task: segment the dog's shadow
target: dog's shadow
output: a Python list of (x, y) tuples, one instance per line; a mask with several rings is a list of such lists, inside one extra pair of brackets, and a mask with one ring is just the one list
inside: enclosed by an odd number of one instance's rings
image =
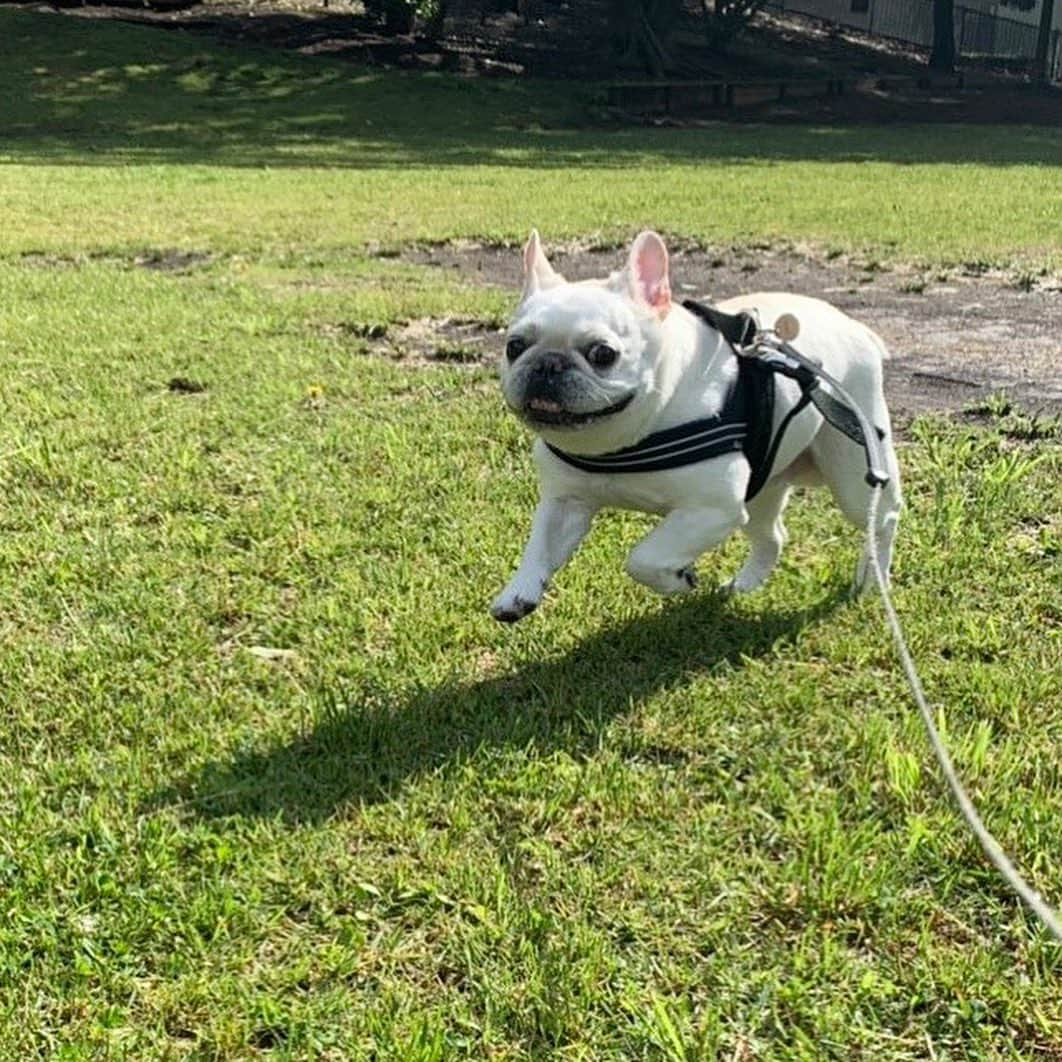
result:
[(848, 595), (837, 585), (807, 608), (748, 616), (730, 608), (722, 598), (695, 595), (594, 634), (563, 656), (531, 664), (518, 671), (473, 682), (447, 683), (397, 696), (370, 689), (318, 692), (317, 722), (303, 735), (264, 751), (241, 752), (228, 761), (216, 761), (150, 801), (154, 809), (180, 804), (201, 817), (246, 816), (281, 817), (292, 822), (320, 822), (345, 805), (389, 800), (404, 783), (438, 767), (457, 763), (485, 747), (533, 749), (543, 753), (560, 747), (576, 754), (595, 747), (607, 723), (653, 692), (725, 663), (740, 668), (744, 659), (762, 655), (835, 609)]

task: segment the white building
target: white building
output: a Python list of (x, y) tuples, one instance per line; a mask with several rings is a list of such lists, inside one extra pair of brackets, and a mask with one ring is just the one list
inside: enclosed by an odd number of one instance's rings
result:
[[(1027, 11), (991, 0), (955, 0), (955, 18), (956, 40), (960, 54), (1030, 59), (1034, 57), (1043, 0), (1039, 0)], [(928, 47), (932, 44), (933, 26), (932, 0), (776, 0), (768, 9), (796, 12), (881, 35)], [(1062, 0), (1054, 0), (1052, 50), (1058, 66), (1062, 66)]]

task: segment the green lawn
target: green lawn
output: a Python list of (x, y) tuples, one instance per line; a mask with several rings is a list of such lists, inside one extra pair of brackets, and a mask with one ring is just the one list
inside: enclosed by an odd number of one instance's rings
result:
[[(817, 494), (794, 503), (787, 560), (764, 592), (733, 602), (706, 592), (664, 603), (625, 579), (621, 560), (646, 521), (607, 516), (536, 615), (514, 629), (492, 623), (485, 608), (516, 562), (535, 499), (526, 436), (503, 410), (490, 369), (452, 359), (419, 363), (375, 354), (368, 334), (428, 315), (504, 321), (511, 295), (366, 254), (368, 247), (458, 236), (514, 240), (534, 221), (551, 238), (626, 239), (643, 222), (708, 243), (779, 240), (942, 264), (969, 259), (1018, 268), (1058, 266), (1062, 134), (1020, 129), (577, 130), (594, 103), (571, 88), (417, 78), (219, 47), (178, 35), (0, 10), (0, 491), (0, 1058), (328, 1057), (427, 1061), (457, 1058), (1049, 1058), (1062, 1056), (1062, 949), (1045, 939), (984, 861), (941, 787), (874, 602), (845, 597), (859, 539)], [(998, 837), (1049, 898), (1062, 898), (1062, 597), (1062, 463), (1057, 426), (1007, 415), (985, 432), (925, 419), (902, 448), (909, 504), (898, 545), (897, 602), (959, 764)], [(729, 576), (742, 556), (737, 541), (701, 566), (705, 586)], [(177, 247), (210, 255), (179, 270), (152, 268), (153, 256)]]

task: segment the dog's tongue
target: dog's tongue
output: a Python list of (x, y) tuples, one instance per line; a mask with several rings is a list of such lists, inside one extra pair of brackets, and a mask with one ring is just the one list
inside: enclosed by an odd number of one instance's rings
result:
[(542, 398), (532, 398), (528, 403), (529, 408), (552, 413), (557, 413), (562, 412), (562, 408), (558, 402)]

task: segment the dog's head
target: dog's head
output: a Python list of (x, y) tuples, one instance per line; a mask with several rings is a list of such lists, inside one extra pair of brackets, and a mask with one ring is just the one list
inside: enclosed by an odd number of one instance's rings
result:
[(662, 239), (654, 232), (642, 232), (631, 245), (626, 266), (606, 279), (568, 284), (551, 266), (542, 249), (537, 232), (533, 231), (523, 251), (524, 283), (522, 299), (510, 323), (501, 366), (502, 387), (507, 403), (533, 430), (557, 446), (585, 452), (601, 452), (632, 443), (655, 411), (654, 394), (661, 351), (661, 326), (672, 307), (668, 274), (668, 254)]

